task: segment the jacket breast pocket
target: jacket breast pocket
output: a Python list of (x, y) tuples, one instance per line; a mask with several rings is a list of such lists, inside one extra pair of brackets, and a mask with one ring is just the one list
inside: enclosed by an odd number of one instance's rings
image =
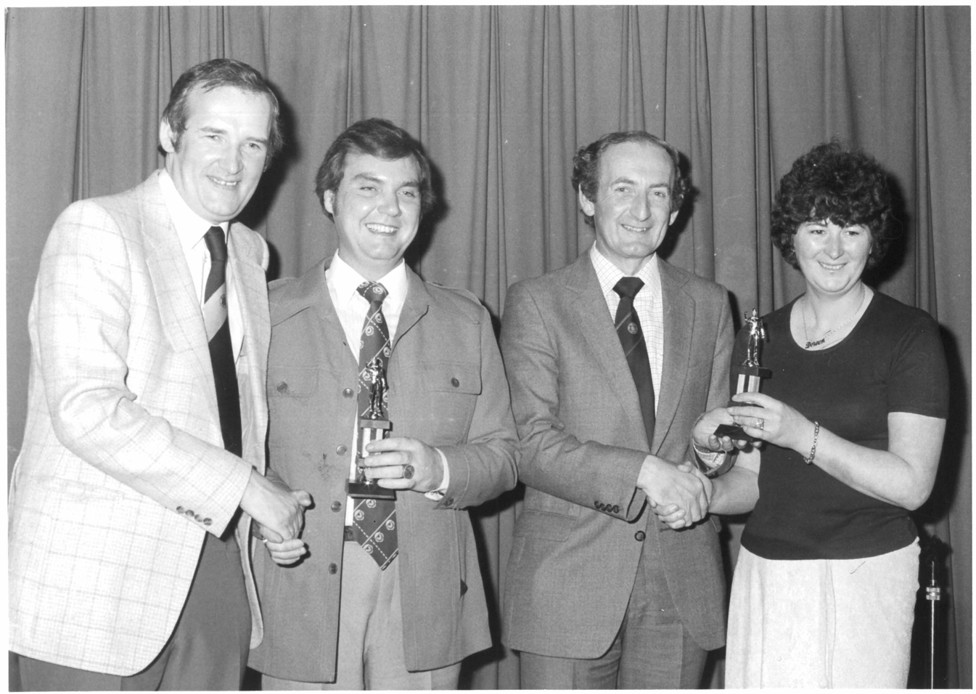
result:
[(318, 382), (318, 370), (314, 367), (282, 366), (268, 368), (268, 398), (294, 398), (309, 397), (317, 390)]
[(428, 441), (432, 445), (451, 445), (465, 443), (478, 399), (482, 391), (481, 371), (478, 364), (467, 362), (443, 361), (429, 361), (423, 363), (420, 373), (426, 390), (430, 393), (429, 410), (422, 414), (429, 418), (428, 428), (434, 440)]
[(317, 421), (324, 421), (324, 413), (315, 412), (316, 402), (321, 408), (321, 399), (312, 400), (318, 394), (319, 375), (315, 367), (303, 367), (289, 366), (268, 368), (267, 385), (269, 416), (269, 447), (285, 446), (293, 451), (303, 450), (314, 442), (310, 432), (320, 429), (309, 425)]

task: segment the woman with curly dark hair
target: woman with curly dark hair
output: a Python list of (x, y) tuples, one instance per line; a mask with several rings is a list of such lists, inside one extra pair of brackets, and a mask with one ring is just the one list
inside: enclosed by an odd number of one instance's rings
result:
[[(806, 293), (762, 319), (769, 340), (763, 345), (762, 366), (773, 371), (758, 394), (735, 395), (731, 405), (703, 415), (695, 440), (704, 440), (717, 423), (737, 423), (761, 444), (740, 454), (737, 464), (758, 473), (752, 483), (733, 485), (733, 476), (712, 479), (710, 511), (736, 514), (753, 508), (744, 531), (733, 582), (727, 646), (726, 685), (730, 687), (906, 687), (918, 573), (918, 533), (910, 514), (928, 498), (934, 482), (947, 417), (947, 371), (937, 323), (928, 315), (867, 287), (861, 273), (881, 261), (891, 239), (892, 205), (887, 176), (874, 159), (834, 142), (820, 145), (798, 159), (780, 184), (773, 213), (772, 236), (785, 259), (804, 275)], [(748, 347), (740, 334), (732, 364), (741, 363)]]

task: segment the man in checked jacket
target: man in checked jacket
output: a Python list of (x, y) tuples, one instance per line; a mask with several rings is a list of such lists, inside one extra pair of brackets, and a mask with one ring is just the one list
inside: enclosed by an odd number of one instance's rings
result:
[(55, 222), (42, 256), (29, 318), (32, 348), (28, 415), (23, 447), (14, 467), (9, 498), (9, 574), (10, 640), (25, 690), (240, 689), (249, 648), (261, 641), (262, 628), (248, 552), (252, 517), (267, 538), (293, 538), (300, 534), (308, 493), (291, 491), (264, 478), (266, 421), (265, 366), (270, 333), (265, 274), (269, 254), (263, 238), (234, 220), (248, 202), (280, 141), (277, 98), (261, 75), (244, 63), (220, 58), (191, 68), (177, 80), (158, 130), (166, 166), (128, 192), (71, 204)]

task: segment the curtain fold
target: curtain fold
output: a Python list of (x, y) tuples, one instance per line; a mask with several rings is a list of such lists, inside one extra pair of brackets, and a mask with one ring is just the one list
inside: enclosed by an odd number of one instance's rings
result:
[[(971, 270), (970, 7), (468, 6), (368, 6), (308, 6), (9, 8), (6, 17), (6, 76), (8, 465), (15, 459), (24, 429), (29, 354), (27, 313), (41, 248), (56, 215), (74, 199), (126, 190), (162, 163), (157, 147), (158, 120), (173, 81), (187, 67), (212, 57), (237, 57), (265, 72), (280, 94), (288, 144), (266, 175), (243, 219), (266, 236), (274, 254), (270, 278), (298, 275), (336, 249), (335, 234), (313, 193), (315, 172), (329, 143), (352, 121), (371, 116), (387, 117), (421, 138), (435, 165), (435, 185), (442, 202), (407, 257), (426, 279), (471, 290), (500, 318), (508, 285), (569, 263), (592, 242), (593, 232), (580, 218), (570, 180), (574, 150), (611, 130), (641, 128), (663, 136), (680, 149), (696, 190), (661, 252), (671, 262), (726, 285), (737, 320), (754, 307), (767, 313), (802, 292), (802, 277), (783, 262), (769, 240), (769, 209), (776, 184), (799, 154), (835, 136), (871, 152), (896, 178), (904, 233), (874, 285), (901, 301), (927, 309), (941, 323), (952, 375), (952, 408), (936, 491), (917, 515), (926, 532), (945, 540), (942, 667), (949, 687), (972, 687)], [(515, 492), (476, 511), (486, 580), (496, 609), (519, 498)], [(474, 688), (518, 687), (517, 659), (499, 646), (470, 660), (462, 682)], [(726, 539), (733, 559), (742, 527), (732, 522)], [(915, 678), (925, 664), (922, 650), (912, 665)], [(720, 666), (710, 682), (721, 684)]]

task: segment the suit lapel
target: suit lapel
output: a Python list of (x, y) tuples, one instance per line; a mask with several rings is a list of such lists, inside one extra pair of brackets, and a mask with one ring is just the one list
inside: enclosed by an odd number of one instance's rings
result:
[(345, 333), (332, 300), (326, 280), (326, 261), (322, 261), (293, 283), (283, 292), (275, 295), (271, 308), (272, 327), (304, 310), (312, 310), (318, 319), (317, 325), (318, 333), (315, 341), (318, 353), (317, 362), (328, 366), (338, 372), (346, 371), (358, 368), (358, 344), (350, 345), (346, 344)]
[(244, 239), (240, 233), (234, 233), (234, 226), (232, 222), (228, 236), (228, 258), (231, 269), (228, 278), (238, 299), (242, 322), (242, 345), (237, 361), (237, 377), (248, 379), (250, 400), (248, 404), (251, 416), (246, 418), (242, 402), (242, 433), (245, 441), (254, 436), (255, 432), (264, 432), (267, 421), (267, 411), (264, 398), (265, 386), (265, 355), (270, 339), (270, 323), (268, 318), (266, 282), (264, 268), (253, 260), (253, 254), (247, 252), (254, 243), (249, 239)]
[(579, 330), (589, 345), (599, 367), (615, 393), (619, 394), (620, 400), (632, 426), (643, 432), (644, 426), (637, 390), (632, 377), (597, 277), (588, 253), (584, 253), (574, 264), (567, 278), (565, 295), (571, 310), (576, 316)]
[(695, 315), (695, 302), (683, 289), (684, 282), (668, 263), (660, 260), (659, 265), (662, 289), (664, 344), (661, 384), (659, 388), (655, 431), (653, 451), (657, 451), (665, 439), (674, 421), (688, 374), (693, 344), (692, 338)]
[(417, 274), (408, 267), (406, 269), (407, 279), (407, 292), (404, 305), (400, 316), (395, 335), (392, 340), (393, 355), (396, 355), (396, 346), (403, 335), (410, 331), (429, 310), (431, 298), (424, 283)]
[[(143, 233), (146, 243), (146, 264), (155, 290), (162, 332), (176, 353), (191, 352), (197, 368), (202, 376), (212, 377), (208, 345), (201, 309), (195, 293), (183, 250), (162, 196), (156, 174), (143, 185), (141, 202)], [(216, 413), (216, 398), (214, 394), (212, 404)]]

